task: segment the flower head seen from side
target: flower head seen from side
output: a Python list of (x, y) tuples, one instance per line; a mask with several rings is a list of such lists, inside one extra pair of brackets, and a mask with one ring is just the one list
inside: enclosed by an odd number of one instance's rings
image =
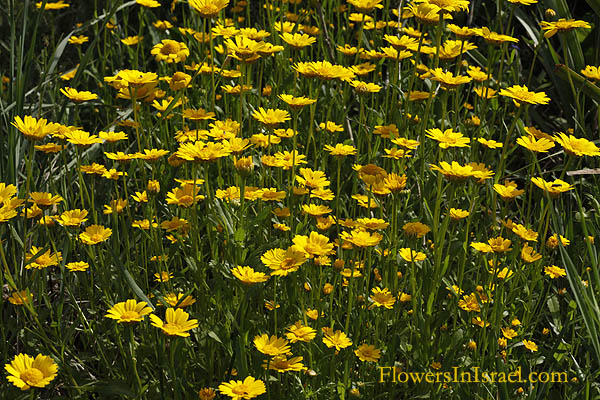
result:
[(431, 70), (430, 71), (431, 75), (431, 79), (439, 82), (443, 86), (448, 89), (455, 89), (460, 85), (468, 83), (472, 81), (472, 78), (467, 76), (454, 76), (451, 72), (445, 71), (441, 68), (436, 68)]
[(5, 364), (5, 369), (8, 373), (7, 380), (17, 387), (22, 390), (26, 390), (32, 387), (45, 387), (57, 376), (58, 366), (51, 357), (39, 354), (34, 358), (26, 354), (21, 353), (14, 358), (10, 364)]
[(58, 124), (50, 123), (44, 118), (37, 119), (31, 116), (25, 116), (22, 118), (18, 116), (14, 116), (14, 121), (10, 123), (25, 136), (28, 140), (35, 142), (44, 139), (47, 135), (55, 132), (58, 128)]
[(600, 156), (600, 149), (592, 142), (587, 139), (583, 138), (577, 138), (572, 135), (567, 135), (563, 132), (559, 132), (554, 138), (559, 144), (563, 147), (564, 151), (573, 156), (579, 157), (586, 156)]
[(574, 189), (574, 187), (568, 183), (559, 179), (557, 179), (551, 182), (547, 181), (540, 177), (534, 177), (530, 179), (535, 185), (549, 194), (551, 198), (557, 198), (560, 194)]
[(151, 324), (156, 327), (161, 329), (163, 333), (169, 336), (189, 337), (190, 335), (188, 331), (197, 327), (199, 322), (195, 319), (189, 319), (189, 314), (180, 308), (174, 309), (169, 307), (166, 312), (166, 316), (164, 322), (157, 316), (153, 314), (150, 315)]
[(537, 139), (531, 135), (521, 136), (521, 137), (517, 138), (516, 143), (525, 148), (533, 152), (545, 153), (555, 146), (554, 142), (545, 138)]
[(274, 370), (281, 373), (292, 371), (301, 371), (307, 368), (302, 364), (303, 357), (291, 357), (289, 358), (285, 355), (278, 355), (269, 360), (265, 360), (265, 362), (262, 366), (266, 369)]
[(128, 323), (139, 322), (143, 320), (145, 315), (152, 313), (152, 308), (148, 307), (147, 302), (138, 302), (134, 299), (130, 299), (126, 301), (117, 303), (109, 309), (105, 317), (117, 320), (118, 323)]
[(224, 382), (219, 385), (218, 390), (224, 395), (231, 397), (232, 400), (246, 400), (254, 398), (262, 394), (266, 393), (266, 388), (264, 382), (256, 379), (248, 375), (243, 381), (239, 380), (232, 380), (228, 382)]
[(557, 33), (566, 33), (572, 31), (573, 29), (580, 28), (590, 29), (591, 25), (585, 21), (571, 19), (567, 20), (562, 18), (557, 21), (541, 21), (540, 23), (542, 32), (544, 30), (544, 37), (549, 38), (553, 36)]
[(299, 341), (305, 342), (309, 342), (315, 338), (316, 334), (316, 330), (309, 326), (304, 326), (301, 321), (297, 321), (296, 323), (288, 327), (286, 335), (287, 339), (292, 343), (295, 343)]
[(217, 16), (220, 12), (222, 10), (229, 4), (229, 0), (189, 0), (189, 4), (191, 8), (204, 18), (208, 18)]
[(451, 164), (441, 160), (439, 167), (438, 165), (430, 165), (431, 170), (437, 171), (443, 174), (445, 178), (451, 181), (456, 182), (460, 182), (474, 176), (474, 172), (472, 167), (468, 165), (463, 166), (453, 160)]
[(301, 265), (305, 263), (307, 259), (304, 252), (296, 250), (292, 246), (285, 250), (286, 249), (277, 248), (269, 250), (261, 256), (261, 262), (272, 270), (271, 275), (274, 276), (286, 276), (291, 273), (297, 271)]
[(432, 129), (428, 129), (426, 132), (426, 136), (438, 142), (440, 148), (447, 149), (450, 147), (469, 147), (470, 138), (463, 136), (463, 134), (459, 132), (455, 132), (451, 129), (447, 129), (443, 132), (439, 129), (436, 128)]
[(86, 91), (78, 91), (75, 89), (68, 87), (64, 88), (61, 88), (60, 91), (62, 94), (74, 102), (79, 103), (83, 102), (97, 99), (99, 95)]
[(254, 111), (252, 114), (252, 117), (266, 126), (270, 128), (273, 128), (280, 124), (285, 122), (291, 119), (291, 118), (288, 112), (284, 110), (274, 109), (268, 109), (266, 110), (260, 106), (259, 109)]
[(233, 276), (243, 283), (247, 285), (252, 285), (256, 283), (260, 283), (265, 282), (269, 279), (269, 276), (264, 273), (260, 272), (256, 272), (252, 267), (246, 266), (238, 266), (234, 268), (233, 267), (232, 272)]
[(600, 81), (600, 67), (596, 66), (587, 65), (585, 68), (581, 70), (581, 74), (587, 78), (591, 80), (596, 82)]
[(536, 343), (535, 342), (524, 339), (523, 342), (522, 341), (524, 347), (532, 352), (534, 352), (538, 351), (538, 347)]
[(544, 273), (550, 277), (550, 278), (554, 279), (568, 275), (564, 269), (554, 265), (549, 265), (551, 266), (545, 266), (544, 269)]
[(299, 50), (305, 47), (313, 44), (316, 42), (316, 38), (313, 37), (306, 34), (294, 33), (289, 33), (285, 32), (280, 35), (281, 39), (288, 44), (291, 48), (295, 50)]
[(529, 90), (526, 86), (514, 85), (508, 88), (500, 90), (499, 95), (507, 97), (512, 98), (516, 106), (519, 107), (523, 104), (547, 104), (550, 102), (550, 98), (547, 97), (545, 92), (533, 92)]

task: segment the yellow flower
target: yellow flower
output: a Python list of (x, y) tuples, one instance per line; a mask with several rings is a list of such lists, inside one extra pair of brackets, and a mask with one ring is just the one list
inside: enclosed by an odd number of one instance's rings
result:
[(353, 146), (349, 145), (345, 145), (341, 143), (337, 143), (335, 146), (327, 145), (324, 146), (324, 149), (328, 152), (329, 152), (331, 156), (340, 157), (344, 157), (350, 155), (355, 155), (357, 151), (357, 149)]
[(439, 166), (435, 165), (430, 166), (431, 169), (442, 173), (447, 180), (459, 182), (462, 181), (474, 176), (473, 166), (468, 165), (462, 166), (455, 161), (450, 164), (444, 161), (441, 161)]
[(253, 342), (256, 348), (262, 353), (266, 355), (272, 356), (283, 355), (290, 352), (290, 347), (287, 340), (278, 337), (273, 334), (270, 338), (268, 334), (264, 334), (255, 337)]
[(522, 136), (517, 139), (516, 143), (526, 148), (531, 151), (536, 152), (542, 152), (544, 153), (555, 146), (554, 142), (545, 138), (536, 139), (534, 136), (526, 135), (528, 136)]
[(477, 295), (474, 293), (469, 294), (471, 295), (465, 295), (458, 303), (459, 307), (464, 310), (469, 312), (473, 311), (476, 312), (480, 312), (480, 307), (477, 299)]
[(399, 250), (399, 254), (405, 261), (409, 262), (413, 262), (422, 261), (426, 259), (426, 255), (424, 253), (415, 251), (409, 248), (402, 248)]
[(591, 80), (598, 81), (600, 81), (600, 67), (592, 66), (588, 65), (584, 68), (586, 69), (581, 70), (582, 75)]
[(71, 262), (66, 264), (65, 266), (69, 271), (74, 272), (81, 271), (85, 271), (90, 268), (89, 267), (89, 263), (83, 261), (80, 261), (76, 262)]
[(29, 194), (30, 198), (28, 202), (36, 204), (39, 208), (46, 209), (54, 205), (56, 205), (64, 201), (63, 197), (59, 195), (53, 195), (47, 192), (32, 192)]
[(82, 35), (80, 36), (72, 36), (68, 39), (68, 43), (71, 44), (80, 45), (89, 41), (89, 37)]
[(182, 62), (186, 60), (190, 53), (188, 47), (182, 42), (178, 42), (174, 40), (166, 39), (152, 47), (151, 54), (155, 56), (156, 61), (167, 61), (167, 63), (175, 63)]
[(556, 198), (562, 193), (574, 189), (574, 187), (566, 182), (562, 181), (561, 179), (557, 179), (551, 182), (547, 181), (539, 177), (535, 177), (530, 179), (536, 186), (545, 191), (549, 194), (551, 198)]
[(542, 258), (542, 254), (536, 253), (534, 249), (527, 244), (524, 244), (520, 254), (522, 260), (527, 263), (531, 263), (539, 260)]
[(451, 208), (449, 212), (449, 217), (450, 215), (451, 219), (456, 221), (465, 218), (470, 215), (469, 211), (460, 209), (452, 208)]
[(324, 205), (308, 204), (303, 204), (302, 206), (302, 210), (303, 214), (307, 214), (311, 216), (316, 217), (322, 216), (332, 212), (332, 209)]
[(368, 362), (377, 362), (380, 358), (381, 354), (380, 350), (373, 345), (363, 344), (358, 347), (358, 349), (354, 351), (355, 355), (361, 360), (359, 361)]
[(566, 33), (571, 31), (576, 28), (581, 28), (590, 29), (591, 25), (585, 21), (571, 19), (567, 20), (562, 18), (557, 21), (552, 22), (546, 21), (541, 21), (540, 23), (542, 32), (544, 30), (544, 37), (549, 38), (553, 36), (557, 33)]
[(60, 124), (50, 123), (45, 119), (42, 118), (38, 119), (30, 116), (26, 116), (22, 119), (18, 116), (14, 116), (14, 122), (10, 123), (24, 135), (26, 139), (33, 141), (39, 141), (45, 138), (49, 134), (54, 133), (58, 128)]
[(350, 232), (341, 232), (340, 238), (345, 241), (349, 242), (358, 247), (371, 247), (375, 246), (383, 239), (383, 235), (376, 232), (371, 233), (367, 231), (355, 229)]
[(459, 85), (468, 83), (472, 81), (472, 77), (462, 76), (455, 76), (450, 72), (444, 72), (442, 68), (437, 68), (430, 70), (431, 75), (432, 75), (431, 79), (440, 82), (440, 84), (448, 89), (453, 89), (459, 86)]
[(254, 398), (266, 392), (265, 383), (250, 376), (248, 376), (243, 381), (239, 380), (232, 380), (229, 382), (224, 382), (219, 385), (218, 389), (222, 394), (230, 397), (234, 400), (246, 400)]
[(26, 354), (21, 353), (12, 360), (10, 364), (5, 364), (5, 369), (8, 373), (7, 380), (21, 390), (26, 390), (32, 387), (45, 387), (56, 377), (58, 369), (57, 365), (51, 357), (39, 354), (34, 358)]
[(166, 271), (162, 271), (162, 272), (154, 274), (155, 280), (156, 282), (161, 283), (167, 282), (173, 278), (173, 274)]
[(16, 291), (11, 293), (7, 300), (12, 304), (15, 305), (22, 305), (27, 303), (31, 303), (33, 299), (33, 295), (32, 293), (28, 293), (28, 290), (23, 290), (19, 291)]
[(309, 342), (315, 338), (316, 334), (316, 330), (308, 326), (304, 326), (301, 321), (297, 321), (294, 325), (289, 326), (286, 330), (288, 331), (286, 334), (287, 339), (292, 343), (295, 343), (299, 341), (305, 342)]
[(499, 95), (512, 98), (514, 102), (518, 107), (523, 103), (532, 104), (548, 104), (550, 101), (545, 92), (532, 92), (525, 86), (515, 85), (505, 89), (500, 89)]
[(439, 7), (442, 10), (446, 12), (469, 11), (469, 6), (470, 0), (416, 0), (416, 3), (425, 3)]
[(387, 309), (392, 309), (395, 302), (395, 298), (387, 288), (381, 289), (375, 286), (372, 290), (372, 294), (370, 298), (373, 302), (370, 308), (375, 307), (383, 307)]
[(310, 36), (306, 34), (290, 33), (285, 32), (279, 36), (284, 40), (287, 44), (295, 50), (299, 50), (305, 47), (313, 44), (316, 42), (316, 38)]
[(446, 149), (450, 147), (469, 147), (468, 143), (471, 141), (468, 137), (464, 137), (462, 133), (458, 132), (455, 132), (451, 129), (447, 129), (443, 132), (439, 129), (435, 128), (433, 129), (428, 129), (426, 132), (426, 136), (439, 142), (439, 147)]
[(197, 327), (199, 322), (195, 319), (189, 319), (189, 314), (180, 308), (175, 309), (171, 308), (167, 308), (165, 322), (163, 322), (160, 318), (153, 314), (150, 315), (151, 324), (156, 327), (161, 329), (164, 334), (171, 336), (189, 337), (190, 335), (188, 331)]
[(66, 134), (65, 135), (67, 141), (74, 144), (78, 146), (84, 147), (103, 142), (103, 140), (97, 136), (85, 131), (81, 130), (73, 130)]
[(148, 307), (147, 302), (138, 302), (134, 299), (130, 299), (125, 302), (116, 303), (113, 307), (109, 309), (105, 317), (117, 320), (118, 323), (124, 322), (126, 323), (139, 322), (143, 320), (145, 315), (152, 313), (152, 308)]
[(90, 245), (94, 245), (105, 241), (112, 235), (112, 231), (110, 228), (106, 228), (101, 225), (92, 225), (88, 227), (84, 232), (79, 234), (80, 240), (85, 244)]
[(307, 259), (304, 252), (297, 251), (291, 247), (286, 250), (279, 248), (269, 250), (261, 256), (261, 262), (269, 268), (273, 270), (271, 273), (272, 276), (287, 276), (289, 273), (297, 271), (299, 268)]
[[(98, 136), (107, 142), (112, 143), (122, 140), (124, 140), (128, 139), (128, 137), (126, 133), (122, 131), (117, 132), (113, 131), (108, 132), (102, 131), (100, 131)], [(121, 152), (117, 152), (122, 154), (124, 154)], [(115, 153), (110, 153), (113, 154)]]
[(580, 157), (585, 155), (586, 156), (600, 156), (600, 149), (592, 142), (584, 138), (577, 138), (572, 135), (567, 136), (564, 132), (559, 132), (557, 137), (555, 136), (554, 138), (558, 143), (562, 145), (564, 150), (571, 155)]
[(320, 171), (314, 171), (309, 168), (300, 168), (300, 175), (295, 176), (299, 184), (307, 187), (312, 189), (316, 189), (323, 188), (329, 186), (330, 182), (324, 172)]
[[(57, 10), (66, 8), (70, 7), (70, 4), (64, 2), (64, 0), (59, 0), (56, 2), (47, 2), (44, 6), (44, 10)], [(36, 8), (40, 9), (41, 7), (42, 9), (43, 2), (41, 1), (36, 3)]]
[(304, 253), (307, 258), (311, 259), (317, 256), (326, 256), (334, 253), (333, 248), (334, 247), (327, 237), (316, 232), (311, 232), (310, 236), (296, 235), (293, 239), (293, 243), (292, 249)]
[(144, 7), (150, 8), (154, 8), (162, 6), (161, 5), (158, 1), (154, 0), (136, 0), (136, 3)]
[(78, 91), (75, 89), (68, 87), (65, 88), (61, 88), (60, 91), (61, 93), (74, 102), (78, 102), (76, 103), (98, 99), (98, 95), (87, 91)]
[(267, 275), (261, 272), (256, 272), (252, 267), (246, 266), (238, 266), (234, 268), (233, 267), (232, 272), (233, 276), (235, 277), (245, 284), (250, 285), (257, 283), (266, 282), (269, 278)]
[(216, 393), (214, 389), (212, 388), (201, 388), (198, 393), (200, 400), (212, 400), (216, 397)]
[(352, 87), (354, 87), (355, 91), (359, 94), (371, 93), (375, 93), (379, 92), (382, 88), (382, 87), (376, 84), (369, 82), (364, 82), (356, 80), (353, 80), (349, 82)]
[(501, 34), (491, 31), (486, 27), (482, 27), (478, 32), (479, 35), (484, 38), (487, 43), (494, 45), (499, 45), (506, 42), (518, 43), (520, 41), (516, 38), (512, 37), (508, 35)]
[(129, 46), (133, 46), (138, 44), (143, 38), (143, 36), (139, 36), (135, 35), (137, 36), (131, 36), (121, 39), (121, 42), (126, 45)]
[(327, 61), (320, 61), (316, 62), (302, 62), (295, 64), (294, 69), (298, 72), (308, 78), (318, 77), (319, 79), (326, 80), (339, 79), (343, 81), (349, 80), (355, 77), (355, 73), (351, 70), (341, 65), (334, 65)]
[(261, 107), (252, 113), (253, 118), (270, 128), (273, 128), (282, 123), (291, 119), (291, 118), (288, 112), (284, 110), (274, 109), (268, 109), (266, 110)]
[(517, 184), (514, 182), (506, 180), (504, 185), (500, 184), (494, 184), (493, 188), (505, 201), (509, 201), (524, 193), (524, 190), (517, 189)]
[(375, 7), (379, 9), (383, 8), (383, 5), (379, 4), (384, 0), (347, 0), (348, 2), (349, 3), (353, 5), (359, 12), (364, 13), (372, 11)]
[(348, 347), (352, 345), (352, 341), (349, 339), (345, 333), (339, 330), (333, 331), (333, 329), (326, 327), (323, 328), (324, 335), (323, 339), (323, 343), (329, 348), (335, 347), (337, 351), (339, 351), (344, 348)]
[(538, 347), (536, 343), (535, 342), (524, 339), (522, 343), (523, 343), (524, 347), (532, 352), (534, 352), (538, 351)]
[(42, 269), (46, 268), (50, 266), (54, 266), (58, 265), (62, 258), (61, 252), (56, 252), (51, 254), (50, 249), (42, 253), (43, 249), (35, 246), (31, 246), (30, 250), (25, 254), (25, 259), (26, 263), (25, 268), (28, 269), (34, 268), (37, 269)]
[(339, 125), (331, 121), (327, 121), (326, 123), (321, 123), (319, 124), (319, 128), (323, 130), (326, 130), (331, 133), (339, 132), (343, 132), (343, 130), (344, 130), (342, 125)]
[(217, 16), (220, 12), (222, 10), (229, 4), (229, 0), (189, 0), (188, 2), (191, 7), (203, 17), (208, 18)]
[(545, 266), (544, 269), (545, 274), (549, 276), (553, 279), (558, 278), (564, 276), (566, 276), (566, 272), (565, 269), (552, 265), (550, 266)]
[(266, 369), (268, 366), (268, 369), (274, 370), (280, 373), (291, 371), (301, 371), (307, 368), (302, 364), (303, 357), (293, 357), (288, 359), (285, 355), (278, 355), (269, 360), (264, 360), (265, 364), (261, 365)]
[(506, 327), (502, 327), (504, 328), (501, 328), (502, 333), (505, 338), (510, 340), (517, 336), (517, 332), (512, 329), (513, 328)]
[(236, 57), (243, 61), (248, 62), (254, 61), (260, 57), (259, 52), (267, 50), (267, 46), (265, 42), (261, 41), (257, 41), (250, 39), (245, 36), (238, 35), (231, 39), (225, 40), (225, 45), (229, 51), (233, 53)]
[(536, 242), (537, 241), (538, 233), (525, 227), (525, 226), (518, 224), (513, 224), (512, 231), (516, 234), (522, 239), (526, 241), (532, 241)]
[(65, 211), (57, 218), (57, 222), (64, 226), (71, 227), (76, 227), (80, 225), (87, 220), (88, 210), (75, 209), (73, 210), (69, 210)]

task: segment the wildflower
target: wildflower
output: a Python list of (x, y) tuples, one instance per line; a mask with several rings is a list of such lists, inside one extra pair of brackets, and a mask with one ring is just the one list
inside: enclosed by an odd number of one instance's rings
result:
[(431, 231), (430, 227), (420, 222), (412, 222), (404, 224), (402, 228), (406, 235), (411, 236), (415, 236), (416, 238), (420, 238)]
[(165, 322), (163, 322), (160, 318), (153, 314), (150, 315), (151, 324), (156, 327), (161, 329), (164, 334), (171, 336), (189, 337), (190, 335), (188, 331), (197, 327), (199, 322), (195, 319), (189, 319), (189, 314), (180, 308), (175, 309), (171, 308), (167, 308)]
[(16, 291), (11, 293), (11, 294), (7, 299), (11, 304), (16, 305), (22, 305), (31, 303), (33, 299), (33, 295), (32, 293), (28, 293), (28, 290), (23, 290), (19, 291)]
[(39, 354), (34, 358), (26, 354), (20, 353), (12, 360), (10, 364), (5, 364), (5, 369), (8, 373), (7, 380), (21, 390), (26, 390), (32, 387), (45, 387), (56, 377), (58, 369), (57, 365), (51, 357)]
[(302, 364), (303, 357), (292, 357), (288, 359), (285, 355), (278, 355), (269, 360), (265, 360), (265, 364), (262, 364), (263, 368), (268, 368), (276, 371), (280, 373), (291, 371), (301, 371), (307, 368)]
[(332, 212), (332, 209), (328, 207), (323, 205), (309, 204), (305, 204), (303, 205), (302, 206), (302, 210), (303, 214), (307, 214), (311, 216), (316, 217), (322, 216)]
[(154, 8), (162, 6), (161, 5), (158, 1), (154, 0), (136, 0), (136, 3), (144, 7), (150, 8)]
[(367, 231), (354, 229), (350, 232), (341, 232), (340, 238), (345, 241), (349, 242), (358, 247), (371, 247), (375, 246), (382, 240), (383, 236), (376, 232), (371, 233)]
[(364, 82), (356, 80), (353, 80), (349, 82), (352, 87), (354, 87), (355, 91), (359, 94), (371, 93), (375, 93), (379, 92), (382, 88), (382, 87), (376, 84), (368, 82)]
[(73, 130), (68, 133), (65, 136), (68, 142), (75, 144), (76, 146), (85, 147), (90, 146), (94, 144), (104, 142), (97, 135), (89, 134), (91, 133), (81, 130)]
[(581, 74), (585, 76), (587, 78), (594, 81), (600, 81), (600, 69), (599, 67), (587, 65), (585, 69), (581, 70)]
[(286, 354), (291, 350), (286, 339), (280, 338), (274, 335), (270, 337), (266, 334), (254, 337), (254, 344), (257, 349), (262, 353), (266, 355), (274, 356)]
[(189, 0), (190, 7), (194, 9), (200, 15), (205, 18), (209, 18), (217, 16), (220, 12), (222, 10), (229, 4), (229, 0)]
[(60, 223), (61, 225), (69, 227), (76, 227), (80, 225), (87, 220), (88, 210), (75, 209), (73, 210), (69, 210), (65, 211), (58, 217), (56, 221)]
[(408, 6), (409, 16), (414, 16), (417, 22), (424, 24), (429, 25), (437, 24), (441, 17), (444, 18), (443, 14), (440, 14), (441, 8), (433, 4), (426, 2), (413, 2)]
[(181, 186), (176, 188), (171, 191), (167, 193), (167, 204), (173, 204), (177, 205), (181, 207), (189, 207), (195, 204), (199, 201), (205, 199), (205, 196), (198, 194), (200, 189), (197, 185), (195, 186), (192, 184), (185, 184)]
[(339, 132), (343, 132), (343, 130), (344, 130), (342, 125), (339, 125), (331, 121), (327, 121), (326, 123), (320, 123), (318, 127), (322, 130), (326, 130), (331, 133)]
[(554, 234), (547, 239), (546, 246), (552, 250), (556, 249), (558, 246), (560, 240), (560, 244), (565, 247), (569, 245), (570, 241), (566, 238), (561, 235), (555, 234)]
[(269, 278), (267, 275), (261, 272), (256, 272), (252, 267), (246, 266), (238, 266), (232, 269), (232, 275), (245, 284), (250, 285), (257, 283), (266, 282)]
[(85, 271), (89, 268), (89, 264), (86, 262), (82, 261), (79, 261), (75, 262), (71, 262), (66, 264), (65, 266), (69, 271), (74, 272), (81, 271)]
[(10, 123), (25, 136), (25, 138), (33, 142), (42, 140), (49, 134), (54, 133), (58, 128), (58, 124), (50, 123), (44, 118), (37, 119), (30, 116), (26, 116), (22, 119), (18, 116), (14, 116), (14, 122)]
[(554, 142), (545, 138), (536, 139), (535, 137), (527, 135), (529, 136), (522, 136), (517, 139), (516, 143), (534, 152), (540, 152), (544, 153), (555, 146)]
[(259, 110), (252, 113), (253, 118), (270, 128), (274, 128), (279, 124), (291, 119), (288, 112), (284, 110), (274, 109), (268, 109), (266, 110), (259, 106)]
[(472, 81), (472, 77), (462, 76), (455, 76), (450, 72), (444, 72), (442, 68), (436, 68), (430, 71), (432, 76), (431, 79), (439, 82), (444, 87), (448, 89), (456, 89), (459, 85), (468, 83)]
[(544, 269), (545, 274), (549, 276), (549, 277), (553, 279), (558, 278), (564, 276), (566, 276), (566, 272), (565, 269), (553, 265), (549, 266), (545, 266)]
[(68, 87), (62, 88), (60, 90), (61, 93), (74, 102), (78, 103), (97, 99), (99, 95), (86, 91), (78, 91), (75, 89)]
[(379, 9), (383, 8), (383, 5), (379, 4), (383, 1), (381, 0), (348, 0), (348, 3), (352, 4), (359, 12), (364, 13), (372, 11), (375, 7)]
[[(112, 131), (110, 132), (100, 131), (98, 135), (99, 137), (105, 141), (110, 143), (114, 143), (119, 141), (128, 139), (128, 137), (126, 133), (121, 131), (120, 132), (116, 132)], [(111, 154), (115, 154), (113, 153), (105, 153), (106, 155)], [(117, 154), (123, 154), (122, 152), (118, 152)]]
[(355, 355), (361, 360), (359, 361), (368, 362), (377, 362), (380, 358), (381, 354), (380, 350), (373, 345), (363, 344), (358, 347), (358, 349), (354, 351)]
[(90, 245), (94, 245), (105, 241), (112, 235), (112, 231), (110, 228), (106, 228), (101, 225), (92, 225), (88, 227), (84, 232), (79, 234), (80, 240), (85, 244)]
[(471, 312), (471, 311), (480, 312), (480, 307), (475, 293), (471, 293), (470, 295), (466, 295), (460, 300), (459, 300), (458, 304), (460, 308), (466, 311)]
[(477, 316), (478, 317), (473, 317), (471, 321), (473, 324), (478, 326), (482, 328), (487, 327), (491, 324), (490, 323), (485, 321), (486, 320), (482, 320), (481, 317)]
[(216, 393), (214, 389), (210, 388), (203, 388), (199, 390), (199, 399), (202, 400), (212, 400), (216, 397)]
[(541, 21), (540, 23), (542, 32), (544, 30), (544, 37), (549, 38), (553, 36), (557, 33), (566, 33), (571, 31), (576, 28), (581, 28), (590, 29), (591, 25), (585, 21), (571, 19), (567, 20), (562, 18), (557, 21), (552, 22), (546, 21)]
[(232, 380), (229, 382), (224, 382), (219, 385), (218, 389), (222, 394), (230, 397), (234, 400), (245, 400), (254, 398), (266, 392), (265, 383), (250, 376), (248, 376), (243, 381), (239, 380)]
[(43, 269), (52, 266), (57, 266), (62, 259), (62, 253), (60, 252), (51, 253), (49, 249), (48, 251), (42, 252), (43, 249), (35, 246), (31, 246), (30, 250), (25, 254), (25, 259), (26, 263), (25, 268), (28, 269), (34, 268), (35, 269)]
[(261, 260), (268, 268), (272, 269), (271, 275), (286, 276), (290, 273), (297, 271), (302, 264), (307, 260), (305, 253), (294, 249), (291, 247), (286, 250), (278, 248), (269, 250), (261, 256)]
[(524, 103), (531, 104), (548, 104), (550, 100), (547, 96), (545, 92), (532, 92), (525, 86), (515, 85), (506, 89), (500, 89), (499, 95), (512, 98), (516, 106), (520, 107), (519, 106)]
[(309, 168), (300, 168), (300, 175), (295, 176), (298, 183), (309, 188), (314, 189), (323, 188), (329, 186), (330, 182), (327, 178), (324, 172), (320, 171), (314, 171)]
[[(59, 0), (56, 2), (47, 2), (44, 6), (43, 10), (57, 10), (66, 8), (70, 7), (70, 4), (64, 2), (64, 0)], [(36, 8), (38, 9), (42, 8), (43, 2), (41, 1), (36, 3)]]
[(505, 338), (510, 340), (517, 336), (517, 334), (512, 328), (504, 327), (502, 328), (501, 329), (502, 333)]
[(471, 141), (468, 137), (464, 137), (462, 133), (458, 132), (455, 132), (451, 129), (447, 129), (443, 132), (439, 129), (435, 128), (433, 129), (428, 129), (426, 132), (426, 136), (439, 142), (439, 147), (446, 149), (450, 147), (469, 147), (468, 143)]
[(538, 351), (538, 347), (536, 343), (535, 342), (524, 339), (522, 343), (523, 343), (524, 347), (532, 352), (534, 352)]
[(552, 182), (546, 181), (543, 178), (535, 177), (530, 179), (535, 185), (549, 194), (551, 198), (556, 198), (562, 193), (574, 189), (574, 187), (566, 182), (562, 181), (561, 179), (557, 179)]
[(86, 35), (82, 35), (80, 36), (72, 36), (68, 39), (68, 43), (70, 44), (79, 45), (83, 44), (89, 41), (89, 37), (85, 36)]
[(63, 197), (59, 195), (53, 195), (47, 192), (32, 192), (29, 194), (30, 198), (27, 202), (33, 203), (42, 209), (46, 209), (54, 205), (56, 205), (64, 201)]
[(527, 244), (523, 244), (525, 245), (522, 247), (520, 255), (522, 260), (527, 263), (531, 263), (540, 260), (542, 257), (542, 255), (535, 252), (535, 251), (532, 247)]
[(152, 313), (152, 308), (148, 307), (147, 302), (138, 302), (134, 299), (130, 299), (125, 302), (116, 303), (113, 307), (109, 309), (105, 317), (117, 320), (118, 323), (124, 322), (126, 323), (139, 322), (143, 320), (145, 315)]
[(494, 45), (500, 45), (507, 42), (517, 43), (520, 41), (516, 38), (512, 37), (508, 35), (501, 34), (491, 31), (486, 27), (482, 27), (478, 32), (479, 35), (484, 38), (487, 43)]
[(156, 282), (161, 283), (167, 282), (173, 278), (173, 274), (166, 271), (161, 271), (160, 273), (156, 273), (154, 274), (155, 280)]
[(494, 184), (493, 188), (505, 201), (509, 201), (524, 193), (524, 190), (517, 189), (517, 184), (514, 182), (506, 180), (504, 185), (500, 184)]
[(334, 331), (330, 328), (324, 327), (323, 330), (324, 332), (323, 343), (329, 348), (335, 347), (337, 351), (352, 345), (352, 341), (347, 337), (345, 333), (339, 330)]
[(307, 46), (309, 46), (315, 43), (316, 39), (306, 34), (292, 33), (285, 32), (280, 35), (283, 41), (287, 43), (291, 48), (295, 50), (299, 50)]
[(567, 135), (562, 132), (558, 132), (558, 137), (553, 138), (563, 147), (564, 151), (571, 155), (579, 157), (584, 156), (600, 156), (600, 149), (592, 142), (584, 138), (577, 138), (572, 135)]
[(126, 45), (129, 46), (133, 46), (138, 44), (143, 38), (143, 36), (139, 36), (135, 35), (137, 36), (131, 36), (121, 39), (121, 42)]
[(441, 161), (439, 166), (435, 165), (430, 166), (431, 169), (442, 173), (446, 179), (456, 182), (460, 182), (474, 176), (474, 172), (472, 166), (468, 165), (463, 166), (454, 161), (450, 164), (444, 161)]
[(426, 259), (426, 255), (424, 253), (415, 251), (409, 248), (402, 248), (399, 250), (399, 254), (405, 261), (409, 262), (413, 262), (422, 261)]
[(296, 323), (290, 326), (285, 330), (289, 331), (286, 334), (287, 339), (292, 343), (295, 343), (299, 341), (305, 342), (309, 342), (315, 338), (316, 334), (316, 330), (308, 326), (304, 326), (301, 321), (297, 321)]
[(327, 237), (316, 232), (311, 232), (310, 236), (296, 235), (293, 239), (293, 243), (292, 249), (296, 251), (303, 252), (308, 259), (312, 259), (316, 256), (325, 256), (334, 253), (333, 248), (334, 247)]
[(524, 5), (529, 5), (534, 4), (538, 2), (538, 0), (508, 0), (510, 3)]
[(372, 290), (372, 294), (370, 298), (373, 302), (371, 307), (383, 307), (387, 309), (392, 309), (395, 302), (395, 298), (387, 288), (382, 289), (375, 287)]
[(386, 229), (389, 225), (390, 224), (382, 219), (374, 218), (360, 218), (356, 220), (356, 225), (364, 229), (371, 230), (379, 230)]
[(382, 183), (385, 178), (387, 177), (387, 173), (384, 169), (373, 164), (366, 164), (368, 165), (361, 166), (358, 170), (358, 177), (366, 184), (370, 186), (375, 185)]

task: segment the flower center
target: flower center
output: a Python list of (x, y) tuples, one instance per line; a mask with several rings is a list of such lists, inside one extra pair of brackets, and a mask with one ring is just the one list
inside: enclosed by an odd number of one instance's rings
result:
[(129, 321), (134, 320), (139, 318), (139, 313), (138, 313), (135, 311), (131, 310), (127, 310), (121, 315), (121, 319), (124, 320)]
[(165, 43), (161, 49), (161, 53), (165, 55), (174, 54), (178, 52), (179, 50), (179, 46), (177, 43), (173, 43), (169, 42), (167, 43)]
[(233, 388), (232, 387), (232, 392), (237, 395), (242, 395), (242, 396), (250, 394), (249, 393), (249, 391), (246, 385), (240, 385)]
[(26, 383), (31, 386), (32, 386), (40, 382), (44, 378), (43, 373), (39, 370), (35, 368), (29, 368), (20, 374), (20, 378)]

